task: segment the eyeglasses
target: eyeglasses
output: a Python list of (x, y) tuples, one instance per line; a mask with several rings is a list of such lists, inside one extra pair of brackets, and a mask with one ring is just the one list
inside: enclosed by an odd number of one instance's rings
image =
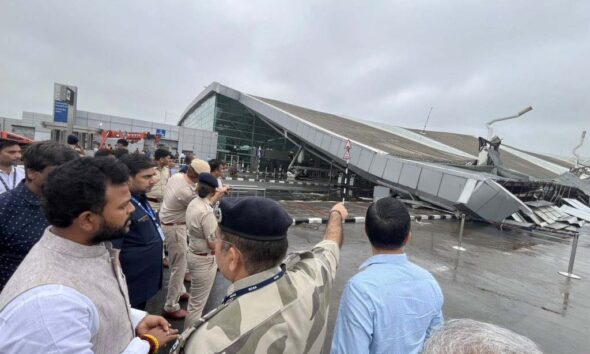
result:
[(223, 240), (222, 238), (217, 236), (217, 232), (220, 232), (218, 231), (215, 232), (207, 236), (207, 240), (212, 243), (218, 240), (219, 239), (222, 243), (227, 245), (230, 246), (226, 249), (228, 249), (231, 247), (233, 247), (240, 252), (239, 248), (238, 248), (232, 243), (228, 241)]

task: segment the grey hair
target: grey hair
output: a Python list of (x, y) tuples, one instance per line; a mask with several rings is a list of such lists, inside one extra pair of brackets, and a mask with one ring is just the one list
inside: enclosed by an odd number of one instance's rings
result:
[(538, 346), (531, 340), (523, 336), (504, 328), (491, 324), (468, 319), (454, 319), (448, 321), (431, 336), (425, 343), (422, 354), (495, 354), (543, 354)]

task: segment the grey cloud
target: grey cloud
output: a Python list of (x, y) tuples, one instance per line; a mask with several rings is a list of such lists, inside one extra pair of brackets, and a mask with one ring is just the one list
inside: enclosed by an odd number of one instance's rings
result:
[[(512, 114), (530, 104), (536, 108), (520, 120), (499, 124), (496, 130), (508, 144), (545, 153), (566, 154), (577, 141), (582, 129), (590, 130), (590, 104), (586, 98), (590, 88), (590, 74), (586, 62), (590, 54), (590, 3), (582, 1), (503, 1), (489, 2), (455, 1), (444, 2), (390, 1), (355, 2), (351, 1), (187, 1), (164, 2), (148, 0), (119, 2), (41, 1), (20, 1), (0, 4), (0, 45), (2, 49), (0, 78), (1, 114), (17, 118), (22, 110), (50, 112), (53, 81), (75, 84), (80, 88), (79, 105), (81, 109), (160, 121), (182, 112), (188, 103), (211, 81), (218, 81), (243, 91), (333, 113), (421, 129), (429, 109), (434, 106), (429, 129), (461, 132), (476, 135), (485, 134), (484, 124), (487, 120)], [(590, 141), (581, 152), (590, 157)]]

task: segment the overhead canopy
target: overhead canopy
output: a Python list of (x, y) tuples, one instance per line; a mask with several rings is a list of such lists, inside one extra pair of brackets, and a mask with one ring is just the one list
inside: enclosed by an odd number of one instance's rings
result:
[[(198, 95), (189, 105), (181, 116), (180, 125), (207, 100), (215, 95), (223, 96), (237, 102), (282, 134), (293, 137), (338, 164), (345, 164), (343, 157), (346, 140), (351, 140), (353, 145), (349, 167), (356, 173), (374, 183), (413, 194), (425, 200), (449, 209), (460, 209), (491, 222), (498, 222), (520, 209), (531, 212), (526, 205), (498, 183), (506, 178), (475, 169), (469, 170), (461, 167), (476, 160), (479, 145), (476, 137), (463, 134), (427, 131), (423, 132), (326, 113), (267, 98), (251, 95), (214, 82)], [(505, 167), (536, 179), (554, 178), (568, 169), (566, 162), (502, 145), (502, 157)]]

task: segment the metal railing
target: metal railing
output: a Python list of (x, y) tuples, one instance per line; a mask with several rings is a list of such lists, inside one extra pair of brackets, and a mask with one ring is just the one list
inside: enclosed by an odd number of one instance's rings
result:
[(262, 192), (262, 196), (266, 198), (266, 188), (258, 186), (240, 185), (231, 185), (229, 190), (229, 196), (232, 197), (238, 197), (242, 194), (246, 194), (251, 195), (252, 192), (254, 192), (254, 196), (258, 196), (259, 192)]

